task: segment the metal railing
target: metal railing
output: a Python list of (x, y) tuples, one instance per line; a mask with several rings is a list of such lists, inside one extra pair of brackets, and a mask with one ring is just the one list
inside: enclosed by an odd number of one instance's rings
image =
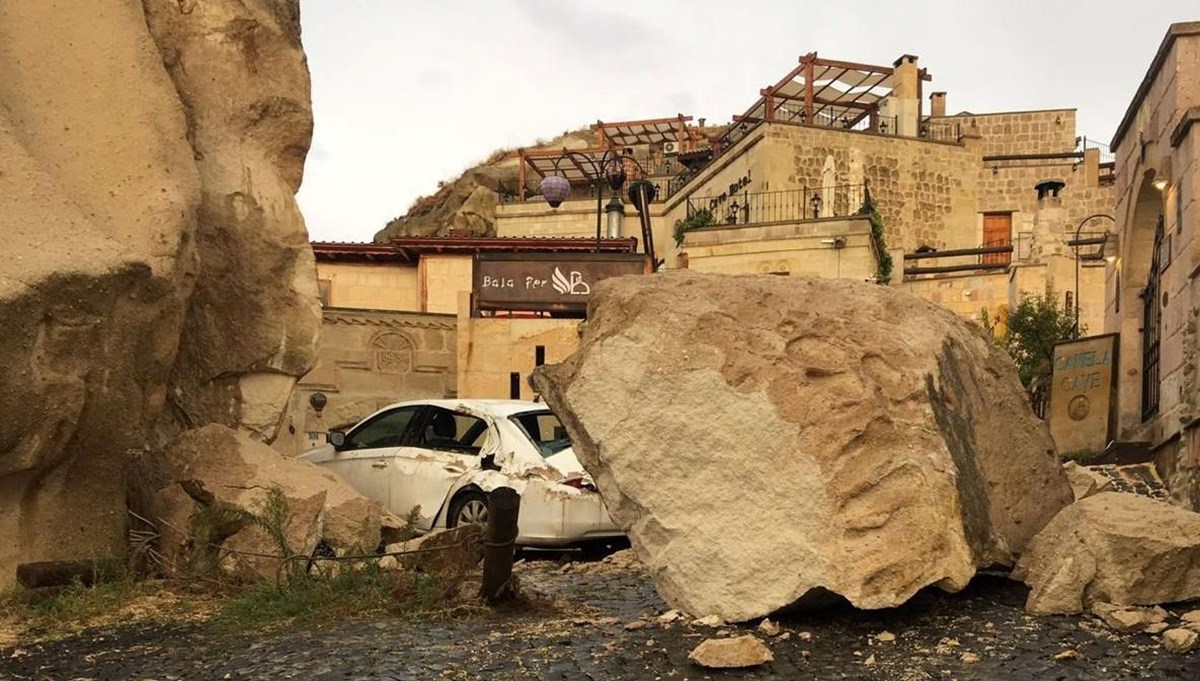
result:
[(784, 222), (853, 215), (858, 213), (864, 204), (866, 193), (864, 184), (818, 187), (805, 187), (801, 189), (764, 192), (746, 192), (700, 197), (688, 197), (687, 202), (687, 217), (691, 218), (704, 211), (708, 211), (719, 225), (740, 225)]
[[(536, 183), (531, 186), (527, 186), (523, 196), (517, 194), (515, 187), (516, 183), (509, 185), (500, 181), (497, 191), (500, 203), (504, 204), (528, 201), (540, 195)], [(594, 184), (573, 183), (565, 202), (578, 201), (595, 201), (596, 193), (596, 188)], [(675, 179), (660, 178), (653, 176), (647, 177), (657, 190), (651, 202), (656, 203), (664, 201), (671, 195), (666, 192), (668, 183)], [(622, 199), (627, 205), (630, 201), (627, 190), (628, 182), (620, 193)], [(602, 198), (607, 197), (612, 192), (606, 185), (602, 190)]]
[(1116, 159), (1115, 154), (1108, 145), (1104, 143), (1086, 136), (1080, 136), (1076, 151), (1083, 152), (1090, 148), (1094, 148), (1098, 150), (1099, 154), (1099, 162), (1101, 165), (1110, 164), (1115, 164)]
[(931, 140), (957, 143), (961, 136), (961, 124), (958, 122), (923, 120), (918, 129), (918, 138)]

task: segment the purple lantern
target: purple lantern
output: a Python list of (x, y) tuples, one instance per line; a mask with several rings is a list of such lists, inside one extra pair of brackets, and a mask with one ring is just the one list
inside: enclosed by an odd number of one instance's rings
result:
[(558, 175), (550, 175), (543, 178), (540, 184), (540, 190), (543, 196), (552, 208), (557, 208), (565, 201), (570, 192), (570, 182), (565, 178)]

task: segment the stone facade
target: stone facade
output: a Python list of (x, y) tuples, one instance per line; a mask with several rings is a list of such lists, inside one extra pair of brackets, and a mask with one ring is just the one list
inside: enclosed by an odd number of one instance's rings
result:
[(1200, 21), (1171, 25), (1112, 142), (1116, 157), (1117, 216), (1121, 240), (1120, 259), (1108, 274), (1106, 320), (1107, 331), (1121, 334), (1118, 401), (1120, 434), (1123, 439), (1138, 439), (1161, 445), (1158, 462), (1176, 502), (1200, 510), (1200, 453), (1194, 428), (1200, 421), (1200, 338), (1197, 334), (1200, 303), (1200, 200), (1200, 56)]
[(323, 302), (326, 306), (349, 309), (366, 309), (420, 311), (420, 289), (417, 267), (399, 264), (378, 264), (319, 261), (317, 263), (317, 276), (322, 288)]
[(682, 246), (688, 255), (688, 268), (699, 271), (738, 274), (754, 273), (873, 280), (877, 276), (878, 260), (871, 238), (869, 219), (863, 217), (822, 219), (810, 222), (704, 228), (686, 233)]
[(1076, 149), (1076, 117), (1074, 109), (1054, 109), (1039, 111), (1003, 112), (983, 114), (964, 113), (953, 116), (932, 118), (931, 122), (936, 125), (957, 125), (961, 134), (980, 137), (982, 141), (982, 152), (984, 156), (1043, 154), (1052, 153), (1069, 153)]
[[(317, 366), (301, 379), (292, 395), (280, 435), (274, 447), (287, 454), (294, 455), (323, 442), (325, 433), (331, 428), (354, 423), (378, 409), (402, 400), (453, 397), (456, 393), (456, 318), (450, 315), (404, 312), (325, 308)], [(319, 413), (310, 402), (310, 397), (317, 392), (325, 395), (327, 403)]]
[[(581, 320), (519, 317), (471, 317), (465, 293), (460, 306), (457, 341), (458, 395), (465, 398), (520, 399), (530, 400), (536, 398), (527, 378), (537, 365), (539, 350), (546, 364), (562, 362), (578, 347)], [(514, 373), (516, 378), (517, 395), (512, 394)]]

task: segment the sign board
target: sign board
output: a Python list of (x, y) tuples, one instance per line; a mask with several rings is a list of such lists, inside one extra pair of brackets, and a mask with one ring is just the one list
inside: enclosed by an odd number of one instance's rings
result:
[(1113, 436), (1118, 344), (1118, 334), (1109, 334), (1084, 338), (1057, 344), (1054, 349), (1053, 367), (1048, 418), (1052, 436), (1061, 455), (1103, 451)]
[(617, 276), (647, 273), (648, 264), (645, 255), (622, 253), (519, 254), (504, 253), (500, 254), (476, 254), (473, 265), (473, 295), (475, 308), (483, 310), (556, 311), (585, 311), (592, 288), (603, 279)]

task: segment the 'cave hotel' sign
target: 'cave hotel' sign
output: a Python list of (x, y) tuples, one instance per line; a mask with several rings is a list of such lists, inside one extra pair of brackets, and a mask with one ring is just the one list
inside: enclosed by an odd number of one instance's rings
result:
[(647, 261), (643, 255), (619, 253), (521, 254), (500, 254), (479, 254), (475, 256), (473, 271), (473, 291), (475, 308), (483, 310), (562, 311), (584, 311), (595, 283), (610, 277), (645, 273)]

